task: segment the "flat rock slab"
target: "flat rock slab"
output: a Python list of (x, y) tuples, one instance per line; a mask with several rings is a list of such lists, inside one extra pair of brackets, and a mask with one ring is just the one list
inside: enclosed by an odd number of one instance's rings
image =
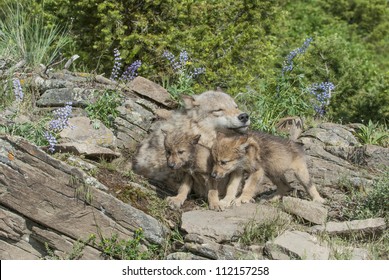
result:
[(382, 232), (386, 228), (386, 224), (384, 218), (371, 218), (373, 219), (357, 220), (342, 222), (329, 222), (324, 225), (320, 225), (312, 227), (311, 230), (313, 232), (325, 232), (331, 235), (337, 235), (362, 234), (369, 234)]
[(208, 259), (223, 260), (249, 259), (264, 259), (262, 254), (259, 254), (229, 245), (225, 244), (219, 244), (206, 237), (195, 234), (189, 234), (185, 236), (185, 249), (190, 252), (196, 255), (202, 256)]
[(175, 105), (168, 92), (168, 91), (161, 86), (147, 79), (140, 76), (137, 76), (130, 84), (130, 89), (136, 93), (142, 96), (150, 99), (156, 102), (169, 108), (171, 108), (175, 107)]
[(182, 218), (182, 223), (181, 228), (188, 233), (192, 233), (208, 237), (218, 242), (231, 241), (238, 238), (243, 232), (244, 226), (250, 222), (254, 222), (258, 224), (281, 219), (286, 221), (290, 221), (291, 217), (287, 214), (273, 207), (267, 205), (249, 204), (245, 204), (238, 207), (230, 208), (223, 212), (219, 212), (208, 210), (196, 210), (183, 213)]
[(307, 221), (316, 224), (320, 224), (318, 225), (324, 224), (327, 220), (328, 214), (328, 210), (318, 203), (311, 201), (304, 200), (292, 197), (285, 196), (282, 201), (283, 203), (284, 210), (289, 213), (301, 217)]
[(330, 251), (329, 247), (321, 246), (318, 241), (317, 238), (305, 232), (295, 231), (286, 231), (281, 235), (277, 237), (274, 241), (267, 242), (265, 246), (265, 250), (271, 259), (282, 260), (296, 259), (313, 260), (329, 260)]
[[(23, 250), (25, 258), (31, 259), (43, 257), (47, 254), (43, 243), (53, 244), (55, 250), (61, 250), (68, 247), (77, 240), (87, 240), (91, 234), (108, 238), (117, 233), (119, 239), (127, 240), (133, 238), (135, 229), (142, 228), (147, 242), (158, 244), (162, 244), (169, 230), (154, 218), (137, 209), (94, 186), (93, 182), (89, 182), (87, 175), (81, 170), (53, 158), (34, 145), (21, 138), (1, 135), (0, 140), (0, 209), (0, 222), (1, 230), (0, 259), (15, 258), (23, 258)], [(89, 252), (93, 255), (92, 248)], [(9, 253), (12, 248), (13, 253)]]
[(60, 136), (62, 142), (76, 142), (85, 144), (90, 145), (94, 145), (103, 147), (108, 148), (112, 148), (116, 147), (116, 138), (111, 130), (107, 128), (104, 124), (97, 120), (95, 124), (87, 117), (74, 117), (69, 119), (69, 126), (61, 131)]

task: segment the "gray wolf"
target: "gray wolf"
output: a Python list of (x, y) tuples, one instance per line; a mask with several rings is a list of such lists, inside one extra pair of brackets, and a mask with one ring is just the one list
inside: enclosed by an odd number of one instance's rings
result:
[[(265, 198), (275, 200), (283, 196), (291, 189), (290, 185), (285, 176), (285, 171), (292, 170), (296, 177), (313, 200), (324, 204), (324, 200), (320, 195), (311, 180), (302, 147), (293, 141), (279, 137), (260, 132), (250, 132), (244, 135), (227, 136), (223, 134), (219, 133), (216, 142), (212, 149), (212, 155), (214, 164), (211, 175), (215, 180), (223, 178), (232, 172), (238, 172), (247, 173), (248, 177), (245, 182), (240, 196), (234, 200), (235, 204), (247, 203), (253, 201), (259, 189), (259, 185), (265, 174), (277, 187), (276, 193)], [(235, 187), (227, 190), (227, 196), (231, 199), (236, 196), (239, 189)]]
[[(142, 175), (151, 181), (165, 187), (169, 190), (176, 192), (178, 187), (182, 181), (184, 175), (182, 171), (169, 168), (166, 162), (163, 130), (168, 131), (180, 131), (184, 134), (189, 132), (195, 135), (200, 134), (201, 136), (198, 143), (206, 147), (211, 148), (215, 142), (218, 131), (228, 134), (237, 134), (246, 132), (250, 123), (248, 114), (239, 110), (237, 105), (232, 97), (225, 93), (220, 91), (207, 91), (199, 95), (186, 96), (182, 97), (184, 105), (183, 110), (174, 112), (163, 120), (158, 121), (153, 125), (152, 130), (149, 135), (138, 147), (133, 159), (133, 169), (135, 173)], [(229, 178), (234, 178), (233, 183), (237, 184), (239, 178), (233, 175)]]

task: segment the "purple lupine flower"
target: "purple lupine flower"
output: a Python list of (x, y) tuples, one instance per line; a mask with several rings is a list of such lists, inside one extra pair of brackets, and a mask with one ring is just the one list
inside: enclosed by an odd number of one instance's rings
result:
[(313, 39), (311, 38), (307, 38), (309, 39), (306, 39), (301, 47), (291, 51), (286, 57), (283, 64), (282, 72), (282, 76), (284, 76), (285, 72), (289, 72), (293, 70), (294, 63), (293, 60), (297, 55), (305, 53), (306, 51)]
[(142, 64), (140, 60), (137, 60), (134, 62), (129, 66), (128, 66), (126, 70), (122, 75), (120, 79), (121, 80), (126, 81), (130, 81), (134, 79), (137, 75), (137, 71)]
[(68, 102), (65, 107), (57, 109), (58, 110), (53, 111), (54, 119), (50, 121), (49, 126), (49, 130), (56, 132), (58, 132), (69, 126), (69, 125), (68, 121), (72, 111), (72, 103)]
[(57, 140), (56, 140), (55, 136), (53, 136), (50, 132), (46, 131), (45, 130), (44, 135), (46, 139), (49, 143), (49, 147), (48, 149), (52, 154), (55, 150), (55, 145), (57, 144)]
[(114, 50), (114, 65), (112, 70), (110, 79), (113, 80), (113, 81), (118, 79), (120, 70), (122, 65), (121, 60), (121, 58), (119, 50), (116, 47)]
[(16, 99), (16, 100), (21, 101), (23, 100), (24, 95), (20, 81), (18, 78), (14, 78), (13, 81), (13, 88)]
[(56, 110), (53, 111), (53, 117), (54, 117), (49, 123), (49, 130), (44, 133), (44, 135), (46, 139), (49, 143), (49, 148), (48, 150), (53, 153), (55, 150), (54, 146), (58, 143), (57, 142), (55, 135), (65, 128), (70, 126), (69, 125), (69, 119), (71, 115), (72, 109), (72, 102), (67, 102), (65, 106)]
[(182, 64), (181, 58), (180, 56), (180, 61), (177, 61), (175, 55), (168, 51), (164, 51), (163, 55), (162, 56), (167, 59), (170, 63), (171, 67), (173, 68), (174, 72), (178, 73), (183, 69), (181, 69), (183, 65)]
[(316, 100), (316, 104), (314, 104), (314, 108), (317, 113), (322, 117), (325, 113), (325, 107), (329, 105), (330, 103), (331, 93), (335, 88), (334, 84), (330, 82), (323, 82), (319, 84), (315, 83), (310, 86), (308, 90), (310, 94), (314, 95)]
[(204, 73), (205, 73), (205, 68), (203, 67), (198, 67), (200, 68), (195, 68), (190, 74), (190, 76), (194, 78)]

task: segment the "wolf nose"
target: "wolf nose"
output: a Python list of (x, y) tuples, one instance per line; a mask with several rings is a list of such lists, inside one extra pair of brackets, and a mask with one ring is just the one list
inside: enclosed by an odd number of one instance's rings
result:
[(216, 178), (217, 176), (216, 172), (212, 172), (211, 175), (212, 178)]
[(249, 119), (249, 115), (247, 113), (243, 113), (239, 115), (238, 118), (242, 123), (246, 123)]
[(173, 163), (168, 163), (168, 165), (170, 168), (174, 168), (175, 166), (175, 164)]

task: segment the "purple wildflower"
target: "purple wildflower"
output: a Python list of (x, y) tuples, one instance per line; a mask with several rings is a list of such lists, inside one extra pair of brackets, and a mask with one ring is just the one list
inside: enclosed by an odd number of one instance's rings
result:
[(311, 38), (307, 38), (309, 39), (306, 39), (301, 47), (291, 51), (286, 57), (283, 64), (284, 65), (282, 69), (282, 76), (284, 76), (285, 72), (289, 72), (293, 70), (293, 66), (294, 66), (293, 60), (296, 56), (300, 54), (304, 54), (309, 46), (313, 39)]
[(55, 150), (55, 145), (57, 144), (57, 140), (56, 140), (55, 136), (53, 136), (50, 132), (46, 131), (45, 130), (44, 135), (46, 139), (49, 143), (49, 147), (48, 149), (52, 154)]
[(54, 117), (49, 123), (49, 130), (44, 133), (44, 135), (46, 139), (49, 143), (49, 151), (54, 153), (55, 149), (56, 148), (54, 148), (57, 143), (57, 141), (55, 135), (65, 128), (70, 126), (69, 125), (69, 119), (71, 115), (72, 109), (72, 102), (67, 102), (65, 106), (65, 107), (57, 109), (58, 110), (53, 111), (53, 115)]
[(126, 71), (123, 73), (120, 79), (121, 80), (126, 81), (130, 81), (134, 79), (137, 75), (137, 71), (141, 65), (142, 64), (140, 60), (136, 60), (136, 61), (131, 64), (131, 65), (127, 67)]
[(314, 104), (314, 108), (317, 113), (322, 117), (325, 113), (325, 107), (329, 105), (330, 103), (331, 93), (335, 88), (334, 84), (330, 82), (323, 82), (319, 84), (316, 84), (318, 83), (312, 84), (309, 88), (309, 93), (315, 96), (316, 102), (318, 104)]
[(24, 96), (24, 95), (20, 81), (18, 78), (14, 78), (13, 81), (13, 87), (15, 96), (18, 101), (22, 101)]
[(113, 80), (113, 81), (118, 79), (120, 70), (122, 65), (121, 60), (121, 58), (119, 50), (116, 47), (114, 50), (114, 65), (112, 70), (110, 79)]

